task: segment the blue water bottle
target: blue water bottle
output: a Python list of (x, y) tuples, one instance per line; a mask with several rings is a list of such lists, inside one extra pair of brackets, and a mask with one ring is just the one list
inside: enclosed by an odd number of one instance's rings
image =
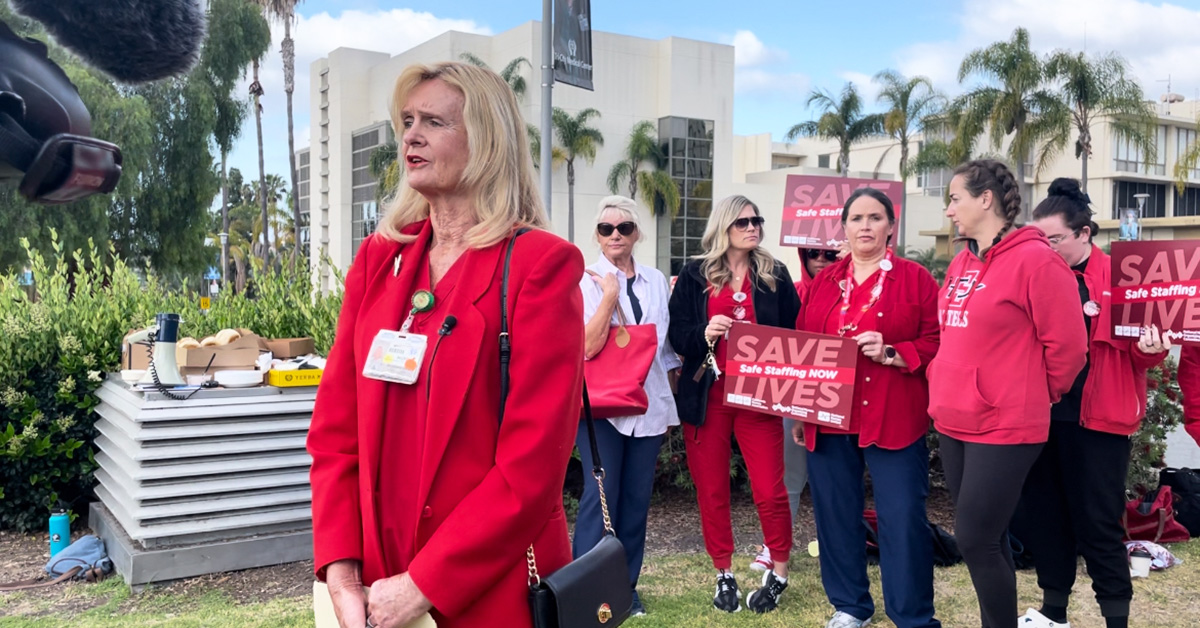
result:
[(52, 557), (67, 547), (71, 543), (70, 532), (70, 518), (66, 511), (61, 509), (56, 509), (51, 512), (49, 520), (50, 557)]

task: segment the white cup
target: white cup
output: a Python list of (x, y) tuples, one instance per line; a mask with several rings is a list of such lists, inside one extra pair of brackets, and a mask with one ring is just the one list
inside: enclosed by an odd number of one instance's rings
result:
[(1146, 552), (1135, 552), (1130, 557), (1131, 576), (1136, 577), (1147, 578), (1150, 574), (1152, 562), (1152, 558), (1148, 555), (1140, 555)]

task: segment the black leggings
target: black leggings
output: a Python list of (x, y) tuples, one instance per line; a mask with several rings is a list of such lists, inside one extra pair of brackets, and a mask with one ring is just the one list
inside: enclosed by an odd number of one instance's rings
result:
[(1019, 502), (1026, 477), (1042, 449), (1044, 444), (1012, 445), (990, 445), (960, 441), (945, 435), (939, 435), (939, 448), (948, 487), (955, 505), (955, 535), (970, 574), (980, 607), (982, 628), (1011, 628), (1017, 625), (1018, 616), (1015, 568), (1008, 539), (1008, 527)]

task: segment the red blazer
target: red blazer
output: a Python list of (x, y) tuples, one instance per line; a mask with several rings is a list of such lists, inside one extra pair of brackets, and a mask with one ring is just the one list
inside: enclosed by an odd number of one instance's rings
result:
[(1146, 354), (1137, 349), (1137, 341), (1113, 337), (1109, 307), (1111, 299), (1111, 278), (1110, 257), (1094, 245), (1083, 278), (1091, 299), (1100, 305), (1100, 314), (1091, 320), (1088, 357), (1090, 366), (1082, 394), (1080, 424), (1088, 429), (1127, 436), (1136, 432), (1146, 410), (1147, 385), (1146, 372), (1163, 361), (1168, 353)]
[[(532, 626), (527, 599), (526, 547), (533, 543), (540, 572), (545, 575), (570, 562), (571, 552), (561, 493), (580, 413), (584, 343), (582, 298), (577, 285), (585, 264), (578, 249), (549, 232), (531, 231), (517, 239), (510, 267), (509, 326), (512, 340), (511, 385), (502, 428), (498, 426), (500, 287), (507, 240), (484, 249), (466, 251), (462, 260), (466, 265), (444, 311), (457, 317), (458, 324), (444, 340), (430, 369), (430, 402), (419, 484), (419, 510), (405, 514), (415, 522), (416, 538), (409, 574), (434, 607), (434, 617), (443, 628), (493, 625)], [(426, 220), (404, 229), (418, 238), (405, 245), (373, 235), (364, 241), (349, 271), (336, 336), (318, 392), (307, 447), (313, 459), (311, 472), (315, 567), (320, 580), (328, 563), (342, 559), (362, 560), (364, 585), (390, 576), (383, 563), (375, 488), (377, 475), (388, 467), (379, 457), (386, 384), (361, 375), (368, 349), (379, 329), (395, 329), (409, 311), (407, 300), (432, 233)], [(403, 255), (398, 277), (392, 273), (397, 254)]]
[[(928, 270), (914, 262), (894, 256), (894, 269), (888, 273), (880, 299), (868, 315), (877, 317), (877, 328), (886, 343), (892, 345), (908, 365), (904, 368), (882, 365), (858, 353), (852, 421), (859, 428), (859, 447), (874, 446), (894, 450), (907, 447), (926, 435), (929, 426), (928, 403), (928, 384), (924, 373), (926, 365), (937, 352), (939, 345), (939, 326), (937, 320), (938, 285)], [(797, 330), (824, 333), (827, 317), (841, 304), (842, 294), (839, 282), (845, 278), (850, 256), (825, 268), (811, 281), (797, 321)], [(805, 423), (805, 444), (810, 452), (815, 448), (817, 430), (813, 423)]]
[(1181, 350), (1181, 358), (1177, 376), (1183, 397), (1184, 417), (1185, 429), (1200, 446), (1200, 345), (1184, 345)]

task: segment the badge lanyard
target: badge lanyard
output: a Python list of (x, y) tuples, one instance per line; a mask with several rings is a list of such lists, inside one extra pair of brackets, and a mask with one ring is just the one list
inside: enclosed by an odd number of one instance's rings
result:
[(846, 324), (846, 319), (851, 303), (851, 297), (855, 287), (853, 275), (854, 266), (852, 261), (847, 267), (847, 277), (842, 283), (843, 297), (839, 315), (839, 321), (838, 336), (844, 336), (846, 332), (856, 330), (863, 317), (878, 301), (882, 293), (884, 281), (889, 271), (893, 268), (890, 250), (879, 264), (879, 276), (875, 285), (872, 289), (870, 299), (857, 314), (851, 323)]
[(411, 299), (412, 309), (398, 332), (386, 329), (380, 330), (373, 342), (364, 365), (363, 375), (368, 378), (404, 384), (414, 384), (418, 378), (428, 341), (425, 335), (409, 333), (416, 315), (432, 310), (434, 305), (434, 295), (428, 290), (418, 290)]

